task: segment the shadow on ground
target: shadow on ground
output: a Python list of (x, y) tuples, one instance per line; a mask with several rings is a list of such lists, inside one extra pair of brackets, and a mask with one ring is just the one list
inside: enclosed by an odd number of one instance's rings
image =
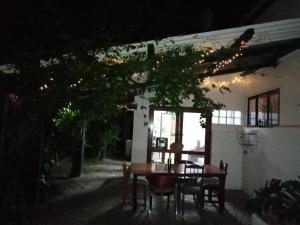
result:
[[(86, 173), (81, 179), (69, 181), (80, 185), (67, 186), (65, 193), (52, 200), (46, 204), (40, 206), (34, 210), (32, 218), (32, 225), (119, 225), (140, 225), (145, 224), (166, 225), (170, 224), (174, 225), (181, 224), (190, 225), (195, 224), (199, 224), (201, 220), (198, 213), (195, 208), (192, 198), (188, 198), (185, 204), (185, 216), (176, 215), (173, 198), (171, 199), (169, 211), (166, 208), (166, 201), (160, 196), (155, 197), (153, 203), (153, 209), (151, 214), (141, 206), (136, 213), (132, 212), (130, 203), (124, 206), (126, 207), (121, 207), (122, 192), (121, 161), (119, 165), (115, 162), (111, 164), (111, 168), (106, 168), (101, 170), (102, 164), (98, 167), (91, 166), (85, 171), (98, 171), (94, 175), (90, 172)], [(228, 199), (236, 203), (226, 202), (226, 211), (220, 214), (214, 206), (207, 204), (204, 219), (204, 224), (211, 225), (232, 225), (249, 224), (248, 216), (236, 209), (242, 205), (244, 201), (242, 192), (234, 192), (228, 192)], [(88, 187), (89, 180), (93, 184), (92, 187)], [(86, 183), (81, 188), (80, 183), (82, 182)], [(65, 183), (61, 184), (61, 187), (65, 187)], [(72, 190), (75, 186), (76, 191)], [(68, 182), (68, 180), (64, 180), (63, 182)]]

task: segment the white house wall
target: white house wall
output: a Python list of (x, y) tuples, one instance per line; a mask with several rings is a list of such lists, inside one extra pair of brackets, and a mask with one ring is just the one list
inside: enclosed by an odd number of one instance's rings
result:
[[(259, 70), (256, 74), (248, 76), (242, 83), (231, 83), (238, 74), (218, 76), (210, 79), (213, 83), (228, 82), (232, 92), (222, 95), (215, 89), (208, 93), (209, 97), (226, 105), (226, 109), (231, 110), (241, 110), (244, 116), (243, 121), (246, 126), (247, 106), (247, 98), (274, 89), (280, 88), (280, 127), (268, 128), (249, 128), (240, 126), (224, 125), (212, 125), (212, 163), (217, 165), (221, 159), (229, 163), (229, 172), (226, 183), (226, 187), (230, 189), (242, 189), (249, 193), (255, 189), (263, 185), (267, 179), (275, 178), (288, 179), (296, 179), (300, 174), (300, 168), (299, 164), (300, 154), (299, 148), (300, 142), (300, 50), (297, 50), (281, 59), (277, 68), (266, 68)], [(140, 107), (134, 112), (134, 123), (132, 153), (132, 162), (146, 162), (147, 150), (147, 142), (148, 128), (143, 124), (148, 121), (143, 115), (149, 115), (148, 101), (143, 100), (143, 105), (147, 107), (144, 112), (140, 108), (142, 100), (138, 98), (135, 98)], [(251, 130), (258, 130), (258, 145), (256, 150), (250, 151), (246, 154), (242, 154), (242, 148), (239, 142), (239, 136), (243, 129), (247, 132)], [(185, 101), (184, 106), (192, 106), (191, 101)]]
[(257, 150), (250, 151), (243, 155), (243, 172), (242, 187), (246, 192), (250, 193), (255, 189), (263, 185), (265, 181), (272, 178), (289, 179), (296, 179), (300, 174), (300, 166), (299, 162), (300, 156), (300, 82), (300, 51), (298, 50), (281, 59), (280, 63), (277, 69), (271, 68), (265, 68), (258, 71), (257, 75), (252, 75), (247, 78), (247, 95), (248, 97), (262, 93), (273, 89), (280, 88), (280, 127), (268, 128), (244, 128), (246, 132), (253, 130), (257, 130), (258, 142)]
[[(242, 126), (222, 125), (212, 125), (212, 163), (218, 165), (221, 159), (229, 163), (228, 173), (229, 172), (226, 183), (226, 188), (233, 189), (241, 189), (241, 169), (242, 155), (241, 148), (238, 141), (238, 135)], [(149, 111), (148, 102), (137, 97), (135, 100), (138, 104), (138, 108), (134, 113), (133, 138), (132, 149), (132, 162), (146, 162), (147, 154), (147, 144), (148, 130), (147, 126), (144, 126), (144, 122), (148, 122), (148, 118), (145, 119), (143, 115), (144, 111), (148, 117)], [(245, 83), (232, 84), (232, 81), (238, 74), (233, 75), (219, 76), (220, 77), (211, 78), (211, 81), (215, 83), (224, 81), (229, 83), (229, 86), (232, 91), (231, 93), (220, 94), (215, 88), (209, 93), (209, 97), (216, 101), (219, 101), (226, 105), (226, 109), (244, 111), (245, 101)], [(187, 107), (191, 107), (192, 105), (191, 101), (185, 101), (183, 106)], [(143, 105), (147, 107), (146, 111), (141, 110), (140, 105)]]
[[(148, 126), (145, 125), (145, 122), (148, 122), (149, 110), (149, 102), (146, 100), (136, 96), (135, 101), (138, 105), (136, 110), (134, 111), (133, 130), (132, 150), (131, 161), (135, 163), (143, 163), (147, 161), (147, 152)], [(141, 109), (141, 105), (146, 107), (145, 109)], [(145, 114), (147, 117), (146, 119), (144, 116)]]
[[(212, 131), (211, 162), (216, 165), (218, 165), (220, 160), (223, 160), (229, 164), (228, 170), (228, 174), (226, 182), (226, 188), (231, 189), (241, 189), (242, 171), (241, 173), (242, 165), (242, 154), (241, 147), (239, 144), (239, 134), (243, 126), (227, 125), (220, 125), (212, 124)], [(226, 92), (221, 95), (217, 89), (214, 89), (206, 95), (211, 98), (215, 101), (218, 101), (222, 103), (226, 106), (225, 109), (230, 110), (235, 110), (242, 111), (243, 115), (245, 111), (245, 90), (246, 80), (238, 83), (233, 83), (234, 79), (239, 76), (239, 73), (235, 74), (212, 77), (211, 79), (212, 82), (217, 84), (223, 82), (227, 82), (231, 92)]]

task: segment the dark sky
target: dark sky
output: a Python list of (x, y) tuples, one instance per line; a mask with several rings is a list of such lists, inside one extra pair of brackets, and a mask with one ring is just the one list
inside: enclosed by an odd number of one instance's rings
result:
[(0, 4), (0, 19), (1, 23), (0, 48), (0, 59), (9, 59), (19, 52), (32, 48), (50, 48), (66, 45), (73, 40), (93, 38), (111, 42), (115, 44), (122, 43), (129, 43), (147, 40), (159, 39), (166, 37), (187, 34), (202, 32), (210, 30), (222, 29), (237, 26), (243, 17), (253, 6), (258, 0), (242, 0), (238, 1), (228, 0), (211, 0), (207, 1), (195, 0), (114, 0), (106, 1), (100, 0), (91, 2), (87, 1), (53, 0), (31, 0), (27, 1), (15, 0), (2, 0)]

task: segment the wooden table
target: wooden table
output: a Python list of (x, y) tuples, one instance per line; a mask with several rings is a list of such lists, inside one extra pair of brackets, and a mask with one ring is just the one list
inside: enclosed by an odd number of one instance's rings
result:
[[(132, 195), (133, 199), (133, 211), (136, 211), (137, 207), (137, 180), (138, 176), (151, 176), (155, 175), (174, 176), (180, 176), (184, 174), (184, 164), (172, 165), (172, 169), (169, 173), (166, 169), (162, 168), (157, 168), (162, 166), (156, 166), (159, 164), (151, 163), (132, 163), (131, 166), (131, 172), (133, 175), (133, 191)], [(204, 177), (218, 177), (220, 180), (220, 188), (218, 191), (219, 206), (219, 210), (222, 212), (224, 209), (224, 204), (225, 180), (226, 174), (225, 172), (214, 165), (209, 164), (204, 166)]]

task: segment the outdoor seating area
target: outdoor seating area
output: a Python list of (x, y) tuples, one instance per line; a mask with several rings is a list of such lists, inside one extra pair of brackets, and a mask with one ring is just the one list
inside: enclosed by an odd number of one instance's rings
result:
[[(56, 183), (56, 187), (60, 190), (60, 194), (51, 200), (50, 204), (42, 205), (36, 209), (33, 215), (32, 225), (50, 225), (54, 224), (59, 225), (85, 224), (90, 225), (112, 225), (124, 223), (128, 224), (137, 225), (150, 224), (163, 225), (167, 223), (178, 224), (198, 224), (202, 221), (198, 210), (195, 206), (193, 195), (186, 195), (184, 205), (184, 216), (182, 216), (180, 210), (177, 215), (174, 197), (170, 195), (169, 209), (167, 209), (167, 196), (158, 195), (154, 195), (152, 201), (152, 209), (149, 213), (149, 201), (147, 201), (147, 209), (144, 208), (144, 203), (143, 194), (138, 198), (136, 211), (132, 212), (131, 192), (128, 196), (129, 199), (123, 205), (123, 174), (122, 167), (123, 161), (109, 160), (108, 159), (96, 164), (92, 164), (84, 166), (84, 173), (82, 177), (74, 179), (71, 184), (70, 180), (62, 180)], [(219, 212), (217, 204), (205, 203), (203, 214), (203, 224), (216, 225), (222, 224), (227, 225), (245, 225), (250, 223), (251, 215), (246, 209), (245, 204), (250, 197), (241, 191), (235, 191), (227, 190), (226, 194), (225, 209), (223, 213)], [(94, 183), (90, 187), (88, 183)]]
[(0, 39), (0, 225), (254, 225), (300, 225), (300, 25), (300, 0), (260, 0), (226, 1), (172, 0), (128, 1), (123, 0), (86, 2), (80, 1), (30, 1), (6, 0), (0, 7), (1, 34)]

